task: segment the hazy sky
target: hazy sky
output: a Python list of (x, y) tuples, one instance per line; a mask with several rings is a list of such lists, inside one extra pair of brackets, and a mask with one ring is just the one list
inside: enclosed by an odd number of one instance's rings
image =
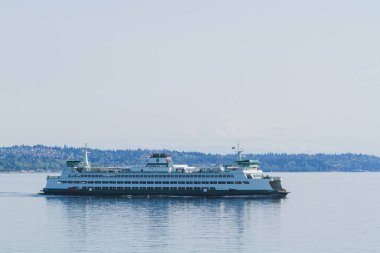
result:
[(380, 154), (380, 1), (374, 1), (173, 1), (29, 1), (5, 0), (0, 2), (0, 99), (1, 117), (0, 146), (20, 144), (36, 144), (82, 146), (86, 141), (92, 148), (162, 148), (226, 153), (239, 141), (248, 152), (286, 152), (290, 153), (349, 152)]

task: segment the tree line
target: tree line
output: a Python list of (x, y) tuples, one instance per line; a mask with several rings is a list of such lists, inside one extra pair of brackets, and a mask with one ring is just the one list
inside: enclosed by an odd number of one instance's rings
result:
[[(345, 154), (288, 154), (269, 153), (265, 154), (246, 154), (244, 159), (252, 159), (259, 160), (264, 171), (271, 172), (287, 171), (294, 172), (327, 171), (380, 171), (380, 158), (372, 155), (347, 153)], [(20, 146), (0, 147), (0, 172), (25, 171), (59, 171), (63, 169), (67, 160), (82, 160), (83, 154), (83, 149), (74, 147), (60, 147), (56, 146), (52, 147), (41, 145), (28, 146), (26, 145), (18, 145)], [(155, 152), (162, 152), (170, 154), (175, 164), (187, 164), (195, 166), (210, 166), (227, 165), (233, 163), (236, 159), (236, 154), (225, 154), (227, 155), (209, 153), (176, 151), (172, 150), (154, 150), (142, 149), (110, 150), (90, 149), (90, 160), (92, 165), (101, 166), (117, 166), (142, 165), (146, 163), (149, 155)]]

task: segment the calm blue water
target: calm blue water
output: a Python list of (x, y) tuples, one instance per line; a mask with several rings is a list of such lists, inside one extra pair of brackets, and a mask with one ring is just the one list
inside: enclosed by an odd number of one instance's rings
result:
[(0, 252), (264, 252), (268, 253), (273, 252), (335, 252), (380, 252), (380, 173), (275, 173), (283, 177), (284, 185), (292, 193), (284, 200), (258, 200), (246, 198), (200, 198), (164, 197), (158, 198), (136, 197), (132, 198), (122, 197), (78, 197), (44, 196), (35, 194), (45, 185), (45, 174), (0, 174)]

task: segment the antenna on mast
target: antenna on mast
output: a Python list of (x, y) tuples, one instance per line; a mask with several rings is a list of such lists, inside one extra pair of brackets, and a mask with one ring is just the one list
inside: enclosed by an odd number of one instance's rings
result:
[(238, 158), (238, 162), (239, 161), (243, 159), (243, 154), (244, 150), (241, 148), (239, 143), (238, 142), (237, 146), (232, 147), (232, 149), (234, 149), (237, 154)]

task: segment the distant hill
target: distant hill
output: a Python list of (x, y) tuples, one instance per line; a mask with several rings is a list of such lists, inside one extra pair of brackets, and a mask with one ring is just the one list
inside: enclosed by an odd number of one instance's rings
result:
[[(360, 154), (315, 154), (311, 155), (307, 154), (283, 154), (270, 153), (266, 154), (246, 154), (246, 159), (258, 159), (261, 163), (262, 168), (266, 171), (289, 171), (293, 172), (322, 171), (380, 171), (380, 158), (375, 156)], [(82, 156), (83, 152), (82, 148), (68, 147), (52, 147), (41, 145), (30, 146), (22, 145), (20, 146), (0, 147), (0, 172), (23, 171), (58, 171), (65, 167), (66, 160), (82, 160)], [(144, 164), (151, 153), (156, 152), (164, 152), (171, 155), (175, 164), (186, 164), (202, 166), (213, 166), (217, 165), (230, 164), (235, 160), (236, 156), (232, 154), (225, 155), (195, 152), (182, 152), (170, 150), (148, 150), (144, 149), (130, 150), (107, 150), (91, 149), (90, 160), (93, 165), (123, 166), (128, 165)]]

